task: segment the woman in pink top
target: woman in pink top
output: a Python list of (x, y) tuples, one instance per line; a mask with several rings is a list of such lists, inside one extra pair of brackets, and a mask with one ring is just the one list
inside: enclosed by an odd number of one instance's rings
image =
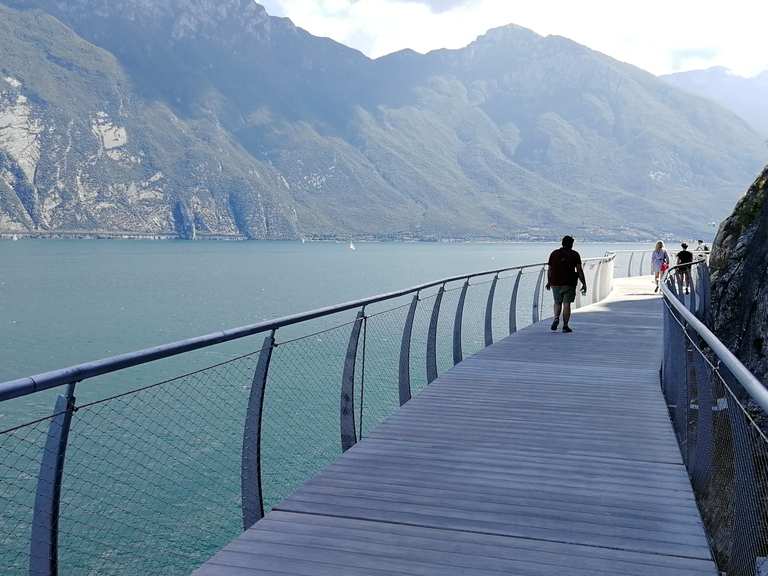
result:
[(651, 256), (651, 263), (654, 279), (656, 285), (655, 292), (658, 292), (659, 288), (659, 283), (661, 276), (669, 266), (670, 259), (662, 241), (658, 241)]

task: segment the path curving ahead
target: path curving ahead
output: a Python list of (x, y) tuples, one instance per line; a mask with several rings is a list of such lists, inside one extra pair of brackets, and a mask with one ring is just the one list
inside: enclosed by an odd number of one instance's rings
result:
[(546, 320), (487, 348), (444, 374), (324, 471), (310, 480), (264, 518), (194, 573), (198, 576), (293, 575), (316, 576), (453, 575), (717, 575), (659, 385), (662, 335), (661, 300), (651, 293), (649, 277), (619, 280), (607, 301), (578, 310), (572, 321), (575, 334), (552, 333)]

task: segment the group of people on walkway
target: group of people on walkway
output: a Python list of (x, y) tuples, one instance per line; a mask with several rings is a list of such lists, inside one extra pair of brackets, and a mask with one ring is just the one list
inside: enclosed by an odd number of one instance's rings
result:
[[(678, 290), (682, 293), (689, 294), (692, 286), (691, 272), (691, 268), (694, 258), (694, 254), (688, 250), (688, 244), (682, 241), (680, 250), (676, 255), (676, 265), (680, 267), (676, 269), (676, 279)], [(654, 292), (658, 292), (661, 278), (670, 266), (670, 258), (663, 242), (658, 240), (651, 256), (651, 266), (654, 277), (655, 288)], [(703, 240), (698, 240), (695, 250), (697, 260), (704, 260), (710, 248), (705, 244)]]
[[(548, 261), (546, 290), (552, 291), (554, 303), (554, 316), (551, 326), (551, 331), (557, 331), (560, 325), (561, 315), (563, 320), (562, 331), (566, 333), (574, 332), (569, 324), (571, 315), (571, 304), (575, 301), (577, 286), (580, 280), (582, 296), (587, 294), (587, 287), (580, 254), (573, 249), (574, 237), (566, 236), (562, 238), (561, 247), (551, 253)], [(676, 255), (676, 264), (680, 267), (675, 271), (679, 291), (688, 294), (692, 288), (691, 269), (694, 259), (694, 253), (688, 250), (688, 244), (682, 241), (680, 250)], [(655, 292), (659, 291), (659, 283), (663, 274), (670, 266), (670, 257), (662, 241), (658, 241), (651, 257), (651, 266), (655, 284)], [(698, 240), (695, 250), (697, 260), (704, 260), (710, 248), (702, 240)]]

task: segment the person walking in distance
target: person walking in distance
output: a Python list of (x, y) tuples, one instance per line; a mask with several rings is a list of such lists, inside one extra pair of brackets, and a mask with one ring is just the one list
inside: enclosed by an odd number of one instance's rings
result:
[(563, 333), (572, 333), (569, 323), (571, 312), (571, 304), (575, 301), (577, 283), (580, 279), (582, 285), (581, 290), (582, 294), (586, 294), (587, 288), (581, 260), (579, 253), (573, 250), (574, 238), (566, 235), (562, 240), (562, 247), (552, 252), (548, 261), (548, 273), (546, 289), (552, 290), (554, 302), (554, 319), (551, 325), (551, 330), (556, 331), (559, 325), (561, 312), (563, 317)]
[(695, 250), (696, 254), (696, 260), (699, 261), (705, 260), (707, 255), (710, 251), (708, 246), (704, 242), (703, 240), (699, 239), (697, 242), (697, 246)]
[(693, 254), (688, 249), (688, 244), (684, 242), (681, 244), (682, 250), (677, 253), (677, 265), (679, 266), (676, 270), (677, 281), (680, 294), (681, 293), (689, 294), (692, 285), (691, 270), (691, 264), (693, 261)]
[(658, 241), (655, 246), (655, 248), (651, 256), (651, 263), (654, 276), (655, 288), (654, 292), (658, 292), (659, 288), (659, 284), (661, 277), (668, 267), (670, 262), (668, 254), (664, 247), (664, 243), (662, 241)]

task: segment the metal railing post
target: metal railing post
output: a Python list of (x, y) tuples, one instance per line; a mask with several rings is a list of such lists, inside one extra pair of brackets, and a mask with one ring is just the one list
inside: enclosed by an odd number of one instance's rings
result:
[(632, 271), (631, 271), (634, 254), (634, 252), (631, 252), (627, 268), (627, 276), (628, 278), (632, 277)]
[(646, 251), (641, 253), (641, 258), (639, 266), (639, 275), (642, 276), (643, 274), (644, 264), (646, 255)]
[(342, 451), (346, 451), (357, 443), (354, 394), (357, 352), (359, 343), (359, 339), (362, 326), (365, 321), (365, 310), (363, 307), (358, 313), (352, 328), (345, 358), (341, 387), (340, 410), (340, 430)]
[(399, 396), (400, 405), (402, 406), (411, 399), (410, 372), (410, 351), (413, 323), (419, 300), (419, 291), (413, 297), (405, 322), (401, 342), (399, 362), (399, 376), (398, 380)]
[(498, 274), (494, 276), (494, 277), (489, 290), (485, 313), (485, 328), (484, 339), (486, 347), (493, 345), (493, 305), (498, 279)]
[(535, 324), (539, 322), (540, 318), (539, 304), (541, 295), (541, 290), (545, 269), (545, 267), (542, 267), (539, 273), (536, 284), (533, 297), (532, 310), (532, 323)]
[(461, 362), (463, 358), (462, 345), (462, 331), (463, 313), (466, 295), (469, 285), (469, 278), (467, 278), (462, 288), (457, 306), (454, 322), (453, 339), (453, 360), (455, 365)]
[(56, 576), (58, 572), (58, 530), (60, 507), (60, 500), (64, 466), (72, 417), (75, 410), (75, 383), (70, 383), (65, 394), (57, 397), (54, 408), (54, 416), (50, 422), (44, 450), (42, 455), (35, 498), (31, 532), (29, 572), (31, 576)]
[(517, 331), (517, 322), (516, 318), (517, 312), (517, 300), (520, 282), (523, 271), (522, 269), (518, 271), (515, 281), (510, 301), (509, 314), (509, 334), (511, 335)]
[(253, 377), (245, 419), (241, 463), (241, 489), (243, 528), (247, 530), (264, 516), (264, 511), (261, 472), (261, 430), (266, 383), (273, 350), (276, 346), (274, 330), (265, 338)]
[(444, 284), (439, 288), (432, 311), (430, 321), (427, 342), (426, 367), (427, 381), (428, 384), (432, 382), (438, 377), (437, 360), (437, 334), (439, 319), (440, 309), (445, 290)]

